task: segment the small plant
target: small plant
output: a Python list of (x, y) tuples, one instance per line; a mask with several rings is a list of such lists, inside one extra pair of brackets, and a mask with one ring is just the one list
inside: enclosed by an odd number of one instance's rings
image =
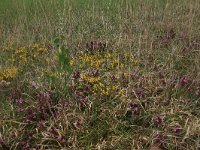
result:
[(64, 90), (66, 94), (68, 92), (68, 88), (67, 85), (72, 72), (72, 69), (70, 63), (70, 52), (68, 48), (67, 49), (64, 43), (64, 39), (65, 39), (63, 35), (55, 35), (53, 38), (54, 47), (58, 50), (57, 54), (58, 62), (58, 72), (59, 72), (64, 75), (64, 87), (65, 85)]

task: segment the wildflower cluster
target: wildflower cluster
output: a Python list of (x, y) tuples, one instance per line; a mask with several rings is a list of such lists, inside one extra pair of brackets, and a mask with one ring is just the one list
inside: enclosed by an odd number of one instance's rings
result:
[[(13, 147), (12, 143), (14, 143), (18, 149), (33, 149), (31, 148), (43, 149), (47, 148), (58, 149), (65, 147), (72, 147), (74, 141), (78, 140), (78, 145), (83, 148), (89, 139), (95, 146), (102, 142), (102, 139), (108, 140), (112, 134), (112, 138), (120, 136), (127, 146), (127, 137), (121, 137), (125, 132), (131, 133), (130, 141), (135, 140), (139, 146), (144, 145), (145, 148), (152, 144), (162, 147), (168, 147), (167, 143), (171, 142), (175, 145), (181, 142), (188, 130), (185, 126), (184, 120), (190, 115), (189, 120), (198, 124), (198, 120), (193, 114), (199, 114), (196, 110), (192, 108), (199, 104), (200, 94), (200, 86), (198, 80), (186, 74), (173, 74), (173, 76), (163, 67), (155, 64), (146, 69), (147, 64), (135, 55), (129, 52), (109, 51), (105, 45), (95, 43), (91, 43), (91, 45), (87, 45), (87, 50), (69, 54), (69, 50), (64, 47), (58, 55), (59, 59), (52, 57), (52, 60), (44, 60), (49, 54), (48, 48), (35, 43), (32, 47), (20, 47), (15, 49), (10, 47), (4, 50), (3, 53), (11, 53), (8, 64), (3, 64), (0, 69), (0, 86), (7, 83), (5, 81), (13, 79), (20, 75), (22, 76), (28, 72), (34, 73), (34, 77), (38, 77), (42, 82), (32, 81), (32, 79), (24, 85), (17, 85), (17, 88), (12, 88), (5, 95), (7, 102), (12, 108), (12, 116), (19, 125), (18, 130), (10, 129), (10, 133), (4, 133), (5, 135), (0, 138), (0, 143), (7, 148)], [(198, 128), (194, 128), (191, 135), (186, 135), (189, 137), (197, 134)], [(192, 128), (192, 124), (188, 120), (187, 124)], [(186, 110), (188, 114), (183, 113), (179, 110)], [(114, 143), (118, 143), (117, 140), (113, 140)], [(46, 80), (41, 80), (42, 76)], [(51, 61), (54, 61), (50, 67)]]
[(0, 66), (0, 81), (5, 80), (12, 79), (16, 77), (17, 75), (18, 70), (17, 69), (15, 66), (11, 66), (6, 68), (4, 68)]
[(20, 47), (16, 47), (13, 43), (9, 43), (6, 47), (2, 48), (1, 49), (1, 56), (0, 56), (2, 64), (0, 67), (0, 81), (3, 80), (13, 79), (13, 78), (17, 77), (17, 73), (18, 74), (25, 71), (27, 68), (30, 69), (34, 67), (39, 67), (35, 65), (37, 64), (47, 64), (48, 59), (43, 59), (43, 55), (47, 55), (47, 51), (48, 49), (40, 44), (37, 43), (32, 46), (26, 47), (24, 46)]
[[(106, 96), (111, 95), (115, 96), (120, 95), (122, 94), (122, 90), (120, 86), (121, 83), (128, 79), (130, 74), (128, 72), (124, 72), (125, 69), (126, 71), (127, 65), (126, 67), (125, 62), (131, 60), (129, 59), (134, 60), (134, 63), (130, 63), (132, 64), (128, 66), (133, 68), (137, 65), (138, 61), (132, 56), (128, 56), (127, 54), (123, 55), (124, 54), (117, 54), (112, 52), (108, 52), (96, 51), (92, 53), (87, 53), (81, 52), (75, 56), (74, 57), (78, 59), (71, 60), (70, 64), (71, 64), (76, 70), (71, 78), (75, 81), (73, 83), (73, 87), (79, 88), (81, 86), (85, 84), (86, 86), (86, 84), (90, 85), (92, 93), (97, 94), (100, 96)], [(122, 61), (121, 57), (124, 57), (123, 61)]]
[(131, 59), (131, 65), (133, 66), (138, 64), (138, 61), (134, 56), (126, 54), (118, 54), (109, 52), (103, 53), (97, 51), (92, 54), (88, 54), (83, 52), (81, 52), (76, 56), (76, 60), (71, 60), (70, 64), (80, 69), (84, 69), (89, 68), (99, 69), (105, 72), (108, 71), (113, 71), (120, 70), (128, 66), (125, 66), (125, 63), (130, 61)]

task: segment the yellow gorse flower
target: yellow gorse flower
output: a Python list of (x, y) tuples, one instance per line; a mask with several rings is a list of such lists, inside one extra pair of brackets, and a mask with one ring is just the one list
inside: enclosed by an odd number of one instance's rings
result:
[(99, 77), (89, 77), (88, 80), (90, 83), (96, 83), (102, 79)]
[(93, 86), (94, 93), (95, 92), (101, 92), (99, 93), (103, 96), (107, 95), (111, 95), (116, 89), (116, 86), (112, 85), (107, 86), (104, 84), (100, 82), (99, 82), (97, 83)]
[(92, 61), (91, 64), (92, 67), (97, 68), (98, 68), (103, 64), (103, 60), (95, 60), (97, 61)]
[(120, 90), (118, 94), (120, 96), (122, 96), (126, 94), (126, 90), (124, 88)]
[(80, 75), (82, 80), (86, 81), (93, 84), (98, 82), (102, 79), (99, 77), (91, 77), (86, 74), (87, 73), (83, 73)]
[(6, 79), (15, 78), (18, 72), (18, 69), (14, 66), (9, 67), (4, 69), (1, 68), (0, 73), (1, 73), (1, 77), (2, 79), (5, 78)]
[(107, 53), (103, 56), (107, 59), (112, 58), (112, 54), (111, 53)]
[(40, 52), (48, 51), (47, 50), (47, 48), (40, 47), (38, 50)]
[(113, 93), (113, 91), (117, 88), (115, 86), (111, 85), (112, 86), (108, 86), (101, 90), (101, 95), (109, 95)]
[[(21, 47), (17, 49), (16, 50), (16, 57), (18, 57), (19, 64), (25, 64), (23, 63), (27, 62), (27, 56), (28, 52), (26, 48), (25, 47)], [(13, 60), (14, 60), (14, 59), (13, 58)]]
[(87, 78), (87, 77), (85, 73), (82, 73), (80, 76), (82, 80), (86, 80)]
[(40, 45), (41, 44), (36, 43), (31, 47), (34, 49), (39, 49)]
[(43, 52), (49, 50), (46, 48), (41, 46), (40, 44), (36, 43), (31, 47), (36, 51), (39, 52)]
[(75, 65), (75, 61), (74, 60), (70, 60), (70, 64), (71, 66)]

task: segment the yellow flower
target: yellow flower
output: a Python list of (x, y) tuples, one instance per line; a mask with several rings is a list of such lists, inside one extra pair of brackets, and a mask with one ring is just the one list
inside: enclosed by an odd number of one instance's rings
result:
[(99, 89), (98, 84), (94, 84), (93, 89), (94, 91), (98, 91)]
[(129, 73), (127, 72), (126, 73), (125, 71), (124, 76), (126, 79), (129, 75)]
[(45, 62), (49, 64), (51, 61), (49, 58), (45, 58)]
[(100, 82), (99, 82), (95, 84), (94, 83), (93, 90), (96, 92), (101, 91), (102, 93), (102, 91), (105, 87), (105, 85)]
[(92, 67), (99, 68), (103, 63), (103, 61), (101, 60), (95, 60), (97, 61), (92, 61), (91, 64)]
[(92, 56), (84, 55), (82, 58), (83, 62), (90, 62), (94, 59), (93, 58)]
[(35, 43), (32, 48), (35, 49), (39, 49), (40, 45), (41, 44)]
[(124, 64), (120, 64), (120, 68), (124, 68)]
[(107, 59), (112, 57), (111, 53), (106, 53), (104, 57), (107, 58)]
[(86, 80), (87, 78), (86, 74), (85, 73), (81, 73), (80, 77), (81, 75), (81, 79)]
[(110, 89), (114, 91), (115, 89), (116, 91), (116, 88), (113, 84), (112, 86), (111, 84)]
[(70, 64), (72, 67), (75, 63), (75, 61), (74, 60), (70, 60)]
[(102, 93), (100, 94), (105, 95), (109, 95), (109, 91), (106, 89), (102, 90)]
[(34, 53), (33, 56), (34, 58), (38, 57), (39, 53)]
[(18, 69), (15, 67), (14, 66), (4, 69), (3, 73), (3, 77), (7, 79), (16, 77)]
[(139, 61), (135, 59), (131, 61), (136, 65), (137, 65)]
[(21, 47), (17, 49), (16, 52), (18, 55), (26, 54), (27, 52), (26, 48), (25, 47)]
[(98, 83), (96, 82), (100, 81), (100, 77), (91, 77), (87, 80), (91, 83)]
[(83, 67), (83, 65), (81, 64), (79, 64), (79, 68), (82, 69)]
[(19, 64), (25, 64), (23, 63), (27, 62), (27, 53), (28, 53), (25, 47), (21, 47), (17, 49), (16, 50), (16, 54), (17, 56), (15, 57), (19, 58), (18, 62), (19, 60)]
[(47, 48), (40, 47), (38, 50), (38, 51), (42, 52), (47, 51)]
[(108, 95), (112, 93), (112, 88), (113, 87), (109, 86), (107, 87), (104, 89), (103, 89), (101, 94), (104, 95)]
[(100, 83), (99, 82), (99, 86), (102, 88), (106, 87), (105, 86), (104, 84)]
[(126, 94), (126, 90), (124, 88), (119, 91), (119, 95), (121, 96)]
[(117, 60), (113, 60), (110, 64), (111, 68), (113, 69), (118, 66), (118, 61)]
[(36, 43), (32, 46), (33, 49), (39, 52), (44, 52), (48, 50), (48, 49), (44, 47), (43, 48), (40, 44)]

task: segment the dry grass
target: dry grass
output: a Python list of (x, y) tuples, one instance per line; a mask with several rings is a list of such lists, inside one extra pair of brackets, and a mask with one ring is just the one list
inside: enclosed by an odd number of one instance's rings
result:
[(22, 0), (1, 0), (0, 5), (0, 115), (0, 149), (125, 149), (175, 149), (186, 150), (199, 148), (200, 122), (200, 67), (200, 51), (199, 18), (200, 14), (199, 1), (181, 0), (174, 1), (170, 0), (147, 1), (143, 0), (127, 1), (113, 0), (98, 1), (86, 0), (50, 0), (46, 1)]

